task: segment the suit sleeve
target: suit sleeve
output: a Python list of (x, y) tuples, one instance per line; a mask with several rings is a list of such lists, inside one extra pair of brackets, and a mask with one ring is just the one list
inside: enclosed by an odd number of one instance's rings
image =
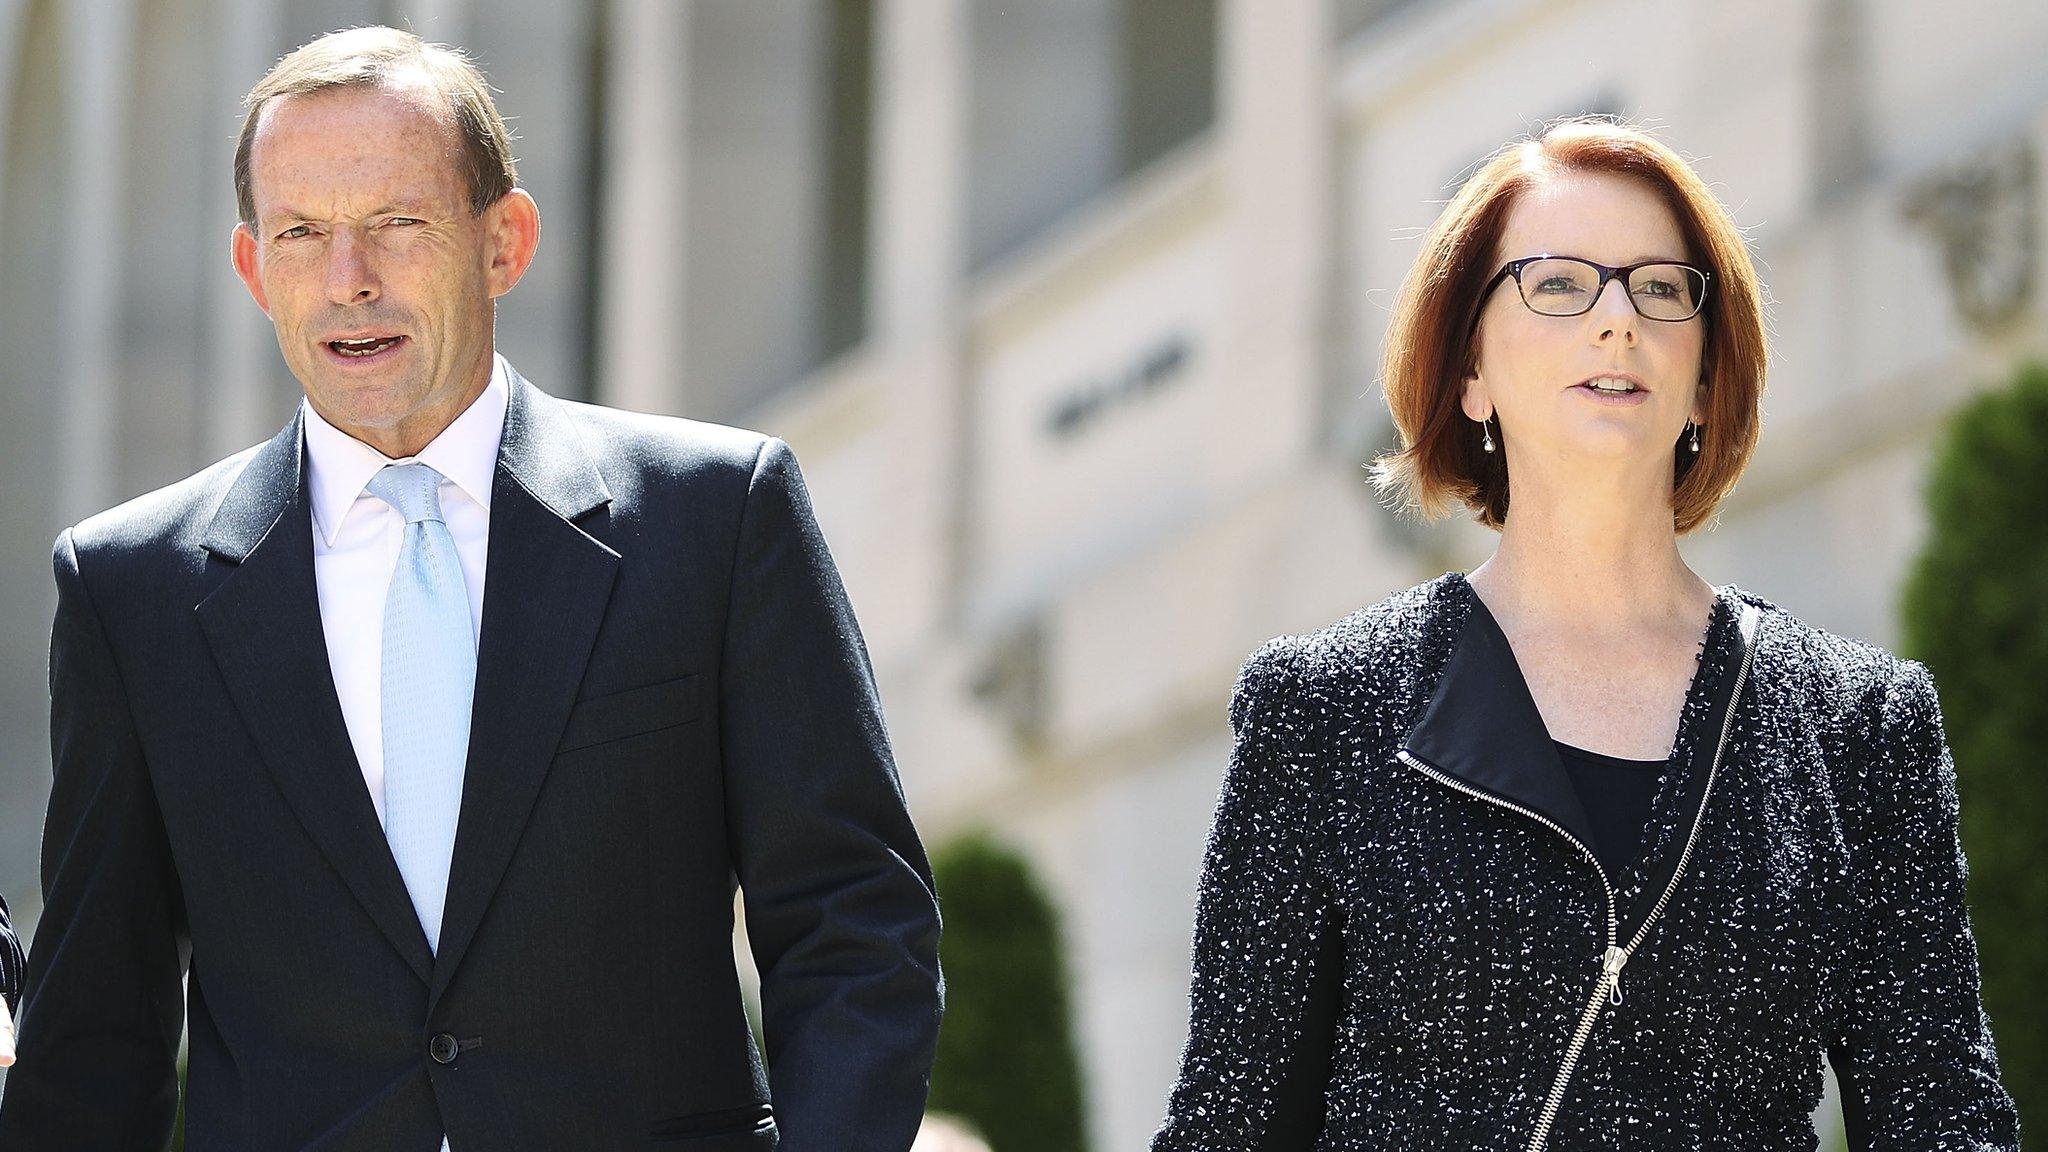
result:
[(1233, 745), (1205, 855), (1196, 909), (1189, 1034), (1164, 1123), (1153, 1138), (1152, 1152), (1308, 1152), (1324, 1128), (1324, 1092), (1341, 983), (1341, 927), (1331, 907), (1320, 856), (1314, 760), (1303, 747), (1304, 725), (1294, 695), (1286, 641), (1276, 641), (1252, 656), (1240, 674), (1231, 705)]
[(757, 456), (738, 533), (719, 691), (728, 822), (750, 942), (761, 976), (762, 1024), (782, 1152), (903, 1152), (913, 1141), (923, 1113), (942, 1004), (938, 911), (929, 863), (906, 810), (863, 638), (818, 526), (793, 455), (780, 440), (769, 440)]
[(1841, 1023), (1827, 1045), (1841, 1088), (1850, 1147), (1858, 1152), (1905, 1152), (1920, 1149), (2019, 1152), (2015, 1104), (2002, 1086), (1989, 1023), (1981, 1005), (1978, 958), (1967, 915), (1956, 774), (1945, 739), (1936, 688), (1924, 664), (1902, 660), (1882, 700), (1872, 752), (1863, 766), (1858, 796), (1847, 812), (1857, 933), (1849, 952), (1850, 975)]
[(113, 652), (85, 584), (70, 532), (57, 541), (54, 563), (58, 594), (50, 663), (53, 781), (41, 853), (44, 903), (27, 974), (17, 1057), (0, 1110), (0, 1150), (135, 1152), (162, 1150), (169, 1144), (177, 1099), (175, 1061), (185, 1011), (181, 983), (189, 952), (181, 902), (159, 813)]

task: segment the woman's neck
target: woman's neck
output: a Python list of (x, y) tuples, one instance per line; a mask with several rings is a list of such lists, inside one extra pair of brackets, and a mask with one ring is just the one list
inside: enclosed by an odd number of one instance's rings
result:
[(1714, 596), (1714, 589), (1690, 570), (1679, 551), (1669, 503), (1617, 498), (1620, 493), (1593, 485), (1551, 494), (1517, 490), (1495, 554), (1468, 577), (1491, 611), (1512, 634), (1518, 624), (1548, 634), (1562, 629), (1587, 638), (1639, 636), (1645, 628), (1655, 631), (1690, 627)]

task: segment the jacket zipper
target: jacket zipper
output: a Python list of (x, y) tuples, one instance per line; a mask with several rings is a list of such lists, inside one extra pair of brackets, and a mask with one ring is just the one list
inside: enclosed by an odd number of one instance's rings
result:
[(1414, 756), (1406, 748), (1397, 749), (1397, 758), (1434, 780), (1463, 793), (1522, 814), (1558, 832), (1592, 864), (1600, 880), (1606, 904), (1606, 932), (1601, 971), (1556, 1074), (1525, 1152), (1541, 1152), (1545, 1148), (1573, 1073), (1582, 1058), (1605, 999), (1621, 1004), (1621, 971), (1646, 937), (1672, 896), (1692, 856), (1732, 726), (1732, 717), (1754, 660), (1757, 633), (1761, 625), (1760, 616), (1748, 636), (1745, 651), (1728, 702), (1700, 802), (1676, 868), (1648, 915), (1626, 947), (1617, 947), (1615, 896), (1604, 869), (1590, 849), (1568, 830), (1534, 810), (1467, 785)]

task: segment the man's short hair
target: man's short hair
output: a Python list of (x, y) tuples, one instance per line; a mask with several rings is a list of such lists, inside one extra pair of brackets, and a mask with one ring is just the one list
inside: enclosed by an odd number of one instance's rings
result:
[(453, 122), (459, 133), (461, 173), (473, 213), (479, 213), (517, 186), (511, 133), (497, 108), (484, 75), (462, 50), (448, 45), (428, 43), (410, 32), (383, 26), (365, 26), (325, 34), (281, 58), (244, 98), (246, 113), (235, 152), (234, 175), (240, 221), (253, 227), (256, 220), (251, 166), (253, 141), (265, 107), (278, 98), (365, 85), (425, 97)]

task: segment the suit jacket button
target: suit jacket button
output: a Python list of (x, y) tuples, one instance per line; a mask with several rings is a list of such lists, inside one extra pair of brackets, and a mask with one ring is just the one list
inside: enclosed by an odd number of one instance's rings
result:
[(429, 1054), (434, 1061), (443, 1065), (453, 1064), (458, 1054), (458, 1042), (452, 1034), (444, 1032), (433, 1035), (429, 1044)]

